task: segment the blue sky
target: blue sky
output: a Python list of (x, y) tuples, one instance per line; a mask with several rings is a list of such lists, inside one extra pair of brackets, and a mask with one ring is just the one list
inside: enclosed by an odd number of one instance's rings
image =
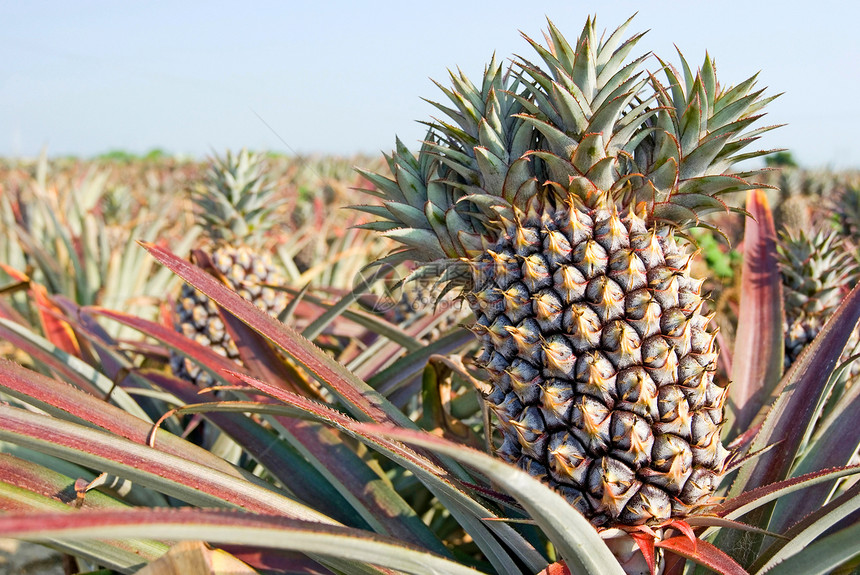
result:
[(414, 147), (425, 131), (415, 120), (427, 119), (434, 110), (420, 98), (444, 98), (429, 78), (446, 81), (447, 69), (459, 67), (476, 81), (493, 51), (502, 57), (531, 53), (518, 31), (539, 39), (548, 17), (570, 38), (577, 36), (589, 12), (597, 14), (598, 29), (613, 29), (638, 10), (629, 32), (651, 30), (636, 47), (677, 63), (676, 44), (693, 65), (699, 65), (707, 49), (716, 60), (718, 76), (724, 84), (735, 84), (760, 71), (759, 85), (783, 96), (771, 105), (765, 123), (789, 125), (764, 136), (761, 148), (788, 147), (802, 164), (813, 167), (860, 168), (860, 125), (856, 113), (860, 82), (860, 3), (820, 1), (629, 2), (529, 1), (318, 2), (312, 7), (309, 2), (51, 2), (0, 0), (0, 156), (34, 156), (45, 145), (50, 154), (92, 155), (116, 148), (141, 153), (158, 146), (171, 152), (202, 156), (213, 151), (245, 146), (294, 153), (372, 154), (392, 149), (395, 134)]

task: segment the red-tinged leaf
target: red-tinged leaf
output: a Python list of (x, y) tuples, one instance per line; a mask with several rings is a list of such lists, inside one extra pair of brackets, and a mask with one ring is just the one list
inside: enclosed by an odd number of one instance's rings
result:
[(635, 541), (647, 563), (651, 574), (654, 575), (656, 572), (655, 537), (651, 534), (640, 532), (633, 532), (629, 534)]
[(716, 341), (720, 351), (718, 358), (718, 365), (727, 378), (732, 374), (733, 366), (732, 350), (727, 340), (726, 334), (722, 331), (718, 331), (716, 335)]
[[(271, 432), (262, 428), (256, 421), (244, 416), (233, 417), (229, 414), (217, 412), (206, 412), (205, 417), (228, 435), (287, 487), (297, 498), (339, 521), (351, 523), (355, 516), (347, 502), (302, 455), (289, 448), (282, 442), (273, 442)], [(143, 371), (138, 373), (159, 388), (171, 393), (187, 405), (201, 400), (198, 388), (189, 382), (156, 371)], [(155, 441), (160, 445), (161, 437)], [(307, 449), (313, 450), (313, 445)]]
[(746, 451), (747, 447), (751, 444), (755, 437), (761, 429), (761, 424), (759, 424), (751, 427), (746, 431), (737, 436), (726, 446), (728, 450), (732, 452), (739, 451)]
[(745, 569), (724, 552), (706, 541), (699, 540), (694, 544), (685, 534), (657, 542), (656, 546), (670, 552), (683, 557), (715, 571), (723, 575), (749, 575)]
[[(769, 451), (776, 448), (780, 445), (780, 442), (776, 442), (763, 448), (739, 457), (737, 453), (733, 453), (725, 463), (723, 473), (726, 474), (730, 473), (748, 464), (752, 461), (757, 459)], [(753, 428), (757, 433), (761, 428), (761, 426), (757, 426)]]
[(443, 439), (426, 432), (371, 424), (358, 424), (354, 428), (360, 432), (393, 438), (443, 454), (452, 459), (476, 469), (517, 499), (530, 516), (552, 542), (560, 556), (579, 573), (597, 575), (623, 574), (623, 571), (607, 545), (600, 537), (589, 522), (557, 493), (522, 470), (487, 454)]
[(158, 533), (171, 540), (205, 540), (211, 543), (225, 543), (301, 551), (320, 561), (336, 560), (335, 566), (344, 565), (343, 561), (380, 566), (389, 569), (422, 574), (443, 573), (450, 575), (477, 575), (477, 571), (422, 549), (404, 543), (396, 538), (383, 536), (352, 528), (274, 516), (222, 510), (200, 509), (133, 509), (120, 511), (93, 511), (70, 514), (58, 513), (9, 514), (0, 516), (0, 536), (40, 540), (53, 539), (67, 541), (113, 538), (133, 538)]
[(223, 308), (219, 308), (219, 312), (227, 330), (236, 345), (242, 362), (249, 372), (259, 379), (281, 385), (287, 390), (320, 400), (324, 399), (317, 386), (310, 383), (305, 376), (294, 369), (284, 361), (283, 357), (276, 352), (274, 347), (264, 338)]
[(160, 262), (169, 268), (187, 282), (232, 313), (243, 322), (278, 346), (317, 377), (320, 382), (338, 395), (355, 417), (377, 422), (412, 426), (411, 421), (399, 410), (388, 402), (384, 397), (291, 328), (279, 322), (233, 292), (204, 271), (163, 248), (144, 242), (140, 243)]
[(188, 338), (171, 328), (125, 313), (98, 307), (82, 307), (82, 313), (106, 317), (128, 326), (165, 344), (183, 354), (189, 356), (218, 377), (226, 380), (228, 384), (236, 385), (242, 383), (239, 379), (230, 375), (231, 372), (242, 372), (243, 368), (231, 360), (217, 353), (208, 347)]
[[(356, 434), (358, 421), (322, 404), (259, 380), (237, 373), (233, 373), (241, 380), (264, 393), (271, 396), (312, 416), (316, 419), (346, 431)], [(398, 455), (419, 466), (441, 477), (446, 471), (425, 457), (415, 452), (398, 442), (365, 433), (357, 433), (363, 438)]]
[(560, 561), (550, 565), (545, 569), (537, 575), (573, 575), (569, 569), (564, 561)]
[(60, 349), (73, 356), (80, 357), (81, 353), (80, 347), (76, 337), (68, 322), (62, 319), (62, 311), (49, 297), (45, 287), (31, 282), (31, 293), (37, 308), (45, 337)]
[[(370, 428), (343, 414), (302, 396), (297, 395), (244, 375), (235, 374), (250, 385), (306, 413), (315, 419), (342, 430), (382, 453), (414, 474), (451, 512), (455, 518), (473, 538), (496, 566), (504, 564), (506, 554), (498, 546), (498, 537), (505, 541), (525, 563), (535, 567), (535, 571), (546, 562), (516, 531), (504, 523), (492, 521), (487, 522), (482, 519), (495, 517), (495, 514), (467, 495), (450, 481), (451, 475), (469, 477), (455, 468), (456, 463), (452, 463), (443, 468), (430, 458), (376, 432), (380, 429), (394, 429), (406, 432), (404, 428), (388, 426), (374, 426)], [(493, 532), (492, 539), (488, 539), (487, 528)]]
[(855, 465), (839, 468), (824, 470), (785, 480), (744, 492), (740, 495), (727, 500), (716, 508), (715, 512), (718, 516), (733, 519), (739, 517), (760, 506), (771, 502), (790, 493), (825, 482), (830, 482), (842, 477), (860, 473), (860, 465)]
[[(259, 334), (251, 329), (223, 307), (219, 307), (218, 312), (231, 338), (236, 345), (243, 364), (255, 377), (284, 386), (285, 389), (322, 400), (318, 389), (310, 384), (307, 379), (296, 371), (289, 368), (268, 341)], [(227, 281), (214, 265), (208, 255), (200, 250), (194, 250), (191, 260), (199, 267), (226, 285)]]
[[(0, 453), (0, 482), (23, 487), (28, 491), (53, 500), (71, 510), (77, 500), (75, 485), (80, 478), (74, 479), (37, 464), (6, 453)], [(94, 492), (91, 497), (87, 497), (83, 500), (82, 509), (113, 507), (127, 508), (127, 505), (100, 492)], [(0, 494), (0, 508), (6, 511), (31, 509), (28, 504), (19, 498), (7, 499)]]
[(691, 526), (686, 522), (682, 520), (676, 520), (671, 522), (670, 526), (682, 532), (691, 542), (695, 547), (697, 540), (696, 536)]
[[(792, 471), (793, 475), (797, 476), (823, 469), (841, 467), (849, 464), (860, 446), (860, 436), (857, 429), (858, 413), (860, 413), (860, 384), (851, 386), (840, 400), (840, 405), (830, 416), (817, 424), (816, 435), (801, 459)], [(770, 525), (770, 529), (782, 532), (800, 517), (804, 517), (821, 507), (827, 500), (833, 488), (833, 482), (825, 482), (778, 499)]]
[(326, 474), (358, 504), (361, 517), (378, 532), (396, 536), (406, 542), (423, 547), (445, 556), (451, 555), (434, 533), (426, 526), (400, 494), (384, 481), (330, 429), (316, 423), (285, 417), (275, 418), (326, 470)]
[(827, 383), (860, 317), (860, 285), (851, 291), (819, 334), (800, 356), (788, 371), (773, 394), (775, 398), (760, 432), (752, 446), (753, 450), (760, 449), (780, 440), (780, 446), (762, 455), (755, 463), (741, 468), (730, 492), (730, 496), (735, 496), (744, 491), (786, 479), (796, 456), (817, 417), (827, 391)]
[(234, 506), (258, 513), (271, 514), (331, 523), (331, 519), (316, 511), (299, 504), (278, 493), (272, 486), (249, 474), (242, 477), (216, 470), (155, 448), (141, 445), (99, 430), (0, 404), (0, 439), (31, 449), (59, 457), (86, 467), (95, 468), (117, 476), (126, 478), (194, 505), (209, 507), (223, 507)]
[[(130, 415), (123, 410), (73, 387), (24, 368), (8, 360), (0, 360), (0, 385), (5, 393), (21, 398), (38, 408), (62, 418), (73, 421), (83, 421), (141, 445), (146, 443), (152, 429), (151, 424)], [(159, 430), (156, 435), (160, 450), (176, 456), (239, 477), (243, 476), (235, 467), (205, 449), (180, 439), (165, 431)]]
[[(104, 393), (64, 361), (66, 357), (74, 357), (61, 350), (57, 350), (55, 355), (46, 350), (44, 346), (38, 345), (24, 336), (35, 336), (41, 340), (41, 336), (35, 334), (21, 324), (2, 319), (0, 323), (0, 337), (9, 342), (16, 348), (26, 353), (37, 362), (50, 368), (70, 382), (94, 396), (103, 397)], [(53, 346), (49, 342), (43, 340), (47, 347)]]
[(729, 528), (761, 534), (776, 538), (784, 537), (778, 533), (762, 529), (737, 521), (715, 516), (705, 515), (701, 516), (686, 517), (686, 521), (689, 525), (697, 527), (712, 527)]
[(794, 524), (784, 533), (785, 538), (773, 542), (759, 555), (751, 566), (751, 570), (758, 572), (765, 572), (777, 564), (789, 559), (811, 543), (828, 530), (842, 522), (843, 528), (851, 524), (856, 524), (856, 515), (853, 521), (849, 520), (846, 525), (845, 520), (860, 511), (860, 483), (855, 483), (842, 493), (817, 510), (801, 519)]
[(734, 416), (732, 427), (733, 435), (746, 430), (779, 381), (782, 374), (784, 346), (783, 329), (784, 315), (782, 303), (782, 283), (778, 265), (776, 246), (776, 236), (772, 215), (763, 190), (749, 190), (746, 206), (753, 219), (746, 219), (744, 242), (744, 254), (741, 281), (740, 306), (731, 375), (732, 382), (729, 392), (729, 404)]
[[(89, 558), (102, 565), (114, 568), (122, 572), (130, 572), (142, 562), (155, 560), (167, 550), (167, 544), (152, 539), (118, 540), (83, 542), (69, 544), (54, 542), (52, 546), (58, 550), (79, 557)], [(0, 509), (4, 513), (32, 514), (37, 513), (61, 513), (75, 517), (80, 511), (74, 505), (74, 496), (70, 502), (60, 501), (56, 494), (47, 494), (34, 491), (0, 480)], [(83, 501), (83, 510), (105, 509), (129, 509), (125, 505), (100, 492), (94, 492), (88, 501)], [(66, 476), (56, 481), (48, 480), (64, 491), (74, 493), (70, 485), (73, 481)], [(44, 468), (36, 473), (41, 477), (55, 473)]]
[[(227, 413), (212, 411), (205, 413), (206, 417), (238, 443), (301, 501), (333, 518), (351, 525), (375, 528), (379, 532), (399, 535), (402, 539), (429, 549), (443, 555), (448, 555), (445, 548), (397, 492), (386, 483), (330, 428), (291, 417), (273, 416), (300, 448), (302, 455), (281, 442), (272, 442), (271, 433), (247, 417), (234, 417)], [(195, 387), (187, 382), (164, 375), (150, 374), (153, 381), (188, 404), (200, 400)], [(236, 402), (251, 409), (255, 404), (247, 402)], [(341, 494), (349, 494), (349, 500)]]

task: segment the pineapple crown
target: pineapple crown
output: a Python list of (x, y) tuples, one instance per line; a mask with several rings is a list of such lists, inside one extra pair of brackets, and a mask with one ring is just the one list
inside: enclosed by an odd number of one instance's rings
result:
[(268, 185), (262, 156), (243, 149), (237, 154), (227, 151), (224, 157), (212, 157), (205, 183), (192, 191), (192, 197), (198, 208), (196, 216), (198, 224), (215, 243), (239, 243), (252, 244), (273, 225), (268, 217), (277, 206), (271, 199), (274, 189)]
[(478, 87), (461, 72), (451, 74), (452, 88), (440, 87), (453, 106), (430, 101), (444, 116), (428, 123), (429, 132), (416, 157), (397, 139), (395, 152), (385, 157), (393, 177), (362, 171), (376, 189), (365, 191), (381, 199), (381, 205), (355, 206), (378, 220), (364, 225), (400, 242), (403, 247), (381, 260), (393, 265), (410, 259), (424, 264), (473, 256), (491, 243), (507, 221), (518, 221), (539, 202), (580, 202), (588, 207), (635, 211), (651, 223), (665, 223), (679, 229), (705, 224), (699, 218), (705, 214), (729, 209), (719, 196), (763, 186), (750, 180), (760, 172), (727, 173), (734, 163), (769, 153), (741, 151), (772, 126), (744, 132), (762, 115), (758, 113), (772, 98), (761, 98), (763, 90), (754, 91), (756, 76), (725, 90), (717, 82), (713, 60), (708, 55), (695, 76), (680, 51), (681, 72), (658, 58), (666, 85), (652, 73), (640, 70), (647, 54), (627, 62), (627, 56), (643, 34), (622, 39), (632, 17), (605, 39), (596, 37), (594, 19), (590, 17), (574, 46), (549, 21), (545, 47), (524, 35), (541, 60), (544, 68), (518, 56), (507, 71), (493, 56)]

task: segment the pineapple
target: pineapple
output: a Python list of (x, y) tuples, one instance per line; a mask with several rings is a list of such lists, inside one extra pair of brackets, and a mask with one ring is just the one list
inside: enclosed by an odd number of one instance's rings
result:
[[(785, 364), (786, 368), (795, 362), (803, 350), (816, 336), (841, 302), (845, 294), (856, 284), (858, 277), (858, 268), (855, 260), (839, 241), (837, 235), (820, 230), (809, 236), (802, 230), (788, 229), (782, 231), (777, 246), (784, 293), (786, 322), (785, 331)], [(854, 346), (849, 344), (848, 356)]]
[[(263, 170), (262, 158), (243, 149), (235, 155), (228, 151), (224, 158), (215, 158), (208, 171), (205, 185), (195, 190), (193, 198), (197, 208), (197, 223), (206, 239), (203, 250), (211, 262), (212, 271), (232, 289), (264, 311), (276, 317), (286, 306), (286, 294), (265, 285), (281, 283), (268, 255), (259, 252), (265, 233), (272, 224), (266, 218), (276, 206), (271, 197), (274, 190), (268, 186)], [(183, 284), (175, 310), (175, 330), (240, 363), (237, 347), (227, 331), (214, 302), (187, 284)], [(174, 353), (171, 357), (171, 368), (176, 375), (204, 387), (212, 383), (211, 376), (187, 358)]]
[(851, 182), (850, 180), (840, 187), (831, 197), (830, 206), (838, 223), (840, 234), (845, 237), (850, 244), (856, 249), (860, 238), (860, 186), (857, 181)]
[(573, 46), (550, 21), (546, 47), (526, 37), (546, 68), (520, 58), (507, 73), (493, 57), (477, 87), (464, 74), (452, 74), (453, 88), (442, 88), (452, 105), (434, 104), (447, 118), (433, 122), (417, 157), (400, 142), (387, 159), (393, 178), (365, 172), (383, 206), (358, 207), (378, 217), (366, 226), (400, 242), (402, 247), (381, 260), (389, 265), (417, 261), (416, 277), (438, 276), (447, 287), (459, 287), (477, 319), (471, 329), (484, 346), (475, 361), (488, 373), (487, 405), (494, 414), (498, 455), (551, 485), (598, 527), (657, 525), (700, 511), (711, 503), (728, 454), (719, 439), (727, 390), (713, 381), (718, 349), (701, 289), (702, 279), (691, 276), (692, 251), (682, 234), (710, 212), (727, 210), (719, 195), (760, 187), (751, 180), (758, 172), (728, 174), (731, 164), (765, 152), (738, 153), (762, 131), (745, 132), (767, 101), (755, 87), (754, 77), (732, 88), (720, 88), (710, 56), (695, 76), (684, 59), (681, 73), (661, 61), (668, 85), (639, 69), (646, 57), (625, 61), (641, 34), (622, 39), (629, 21), (600, 41), (590, 18)]

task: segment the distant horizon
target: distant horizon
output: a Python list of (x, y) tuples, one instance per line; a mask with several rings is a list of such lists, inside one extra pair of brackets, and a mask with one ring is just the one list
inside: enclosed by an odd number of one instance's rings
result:
[[(213, 150), (204, 154), (174, 153), (167, 149), (157, 146), (142, 152), (136, 152), (118, 148), (109, 149), (105, 151), (87, 155), (73, 154), (53, 154), (47, 149), (47, 156), (49, 160), (62, 159), (75, 159), (88, 161), (100, 159), (121, 161), (126, 158), (136, 160), (143, 160), (160, 157), (182, 159), (190, 159), (203, 161), (218, 155), (222, 155), (228, 150), (235, 152), (243, 148), (255, 153), (268, 154), (288, 158), (325, 157), (338, 158), (369, 157), (382, 156), (383, 151), (374, 152), (361, 152), (340, 154), (320, 152), (297, 153), (289, 151), (270, 149), (264, 149), (242, 146)], [(41, 152), (32, 155), (8, 156), (0, 156), (0, 159), (10, 161), (35, 161), (41, 156)]]
[[(85, 162), (98, 161), (114, 162), (135, 161), (155, 161), (166, 158), (174, 159), (182, 161), (203, 162), (210, 160), (216, 155), (222, 155), (226, 150), (219, 150), (201, 155), (171, 153), (163, 148), (156, 147), (141, 153), (136, 153), (121, 149), (114, 149), (91, 155), (51, 154), (49, 150), (46, 157), (50, 160), (76, 160)], [(252, 152), (271, 155), (288, 159), (326, 158), (343, 159), (365, 158), (371, 160), (382, 159), (382, 152), (373, 153), (365, 152), (359, 152), (352, 154), (337, 154), (320, 152), (296, 153), (287, 151), (247, 148)], [(832, 171), (849, 172), (860, 171), (860, 167), (833, 168), (828, 166), (808, 166), (803, 161), (792, 154), (790, 158), (797, 166), (779, 163), (769, 166), (774, 168), (793, 167), (810, 171)], [(0, 156), (0, 160), (26, 163), (38, 161), (41, 154), (30, 156)], [(751, 160), (751, 164), (759, 167), (767, 165), (763, 159)], [(738, 171), (745, 166), (739, 163), (734, 171)], [(230, 149), (235, 152), (242, 148)]]
[[(437, 0), (432, 8), (383, 0), (366, 6), (336, 0), (326, 4), (262, 1), (251, 4), (191, 1), (176, 5), (165, 0), (117, 5), (95, 0), (72, 3), (49, 0), (29, 3), (2, 3), (0, 13), (7, 30), (0, 38), (0, 158), (34, 158), (46, 146), (50, 157), (92, 158), (117, 150), (143, 156), (156, 147), (176, 156), (203, 159), (211, 154), (244, 147), (294, 156), (371, 156), (393, 150), (396, 136), (416, 151), (425, 132), (420, 120), (429, 120), (437, 111), (421, 98), (440, 101), (445, 98), (430, 78), (448, 86), (447, 70), (461, 68), (475, 83), (493, 52), (506, 61), (516, 55), (534, 58), (519, 30), (538, 40), (549, 16), (569, 40), (576, 38), (593, 7), (562, 0), (543, 1), (527, 10), (512, 0), (497, 0), (489, 11), (485, 4)], [(666, 0), (653, 8), (622, 1), (598, 8), (597, 32), (612, 31), (639, 9), (625, 35), (648, 31), (629, 58), (652, 51), (678, 65), (677, 44), (693, 67), (700, 65), (706, 50), (715, 58), (721, 83), (735, 85), (758, 73), (757, 86), (768, 96), (784, 94), (767, 106), (767, 117), (756, 125), (784, 124), (752, 145), (762, 149), (787, 148), (802, 167), (860, 170), (859, 122), (851, 115), (850, 99), (860, 92), (860, 37), (852, 28), (860, 18), (860, 5), (821, 0), (813, 6), (796, 0), (751, 2), (725, 0), (718, 11), (705, 4)], [(651, 55), (645, 66), (654, 71), (660, 64)]]

